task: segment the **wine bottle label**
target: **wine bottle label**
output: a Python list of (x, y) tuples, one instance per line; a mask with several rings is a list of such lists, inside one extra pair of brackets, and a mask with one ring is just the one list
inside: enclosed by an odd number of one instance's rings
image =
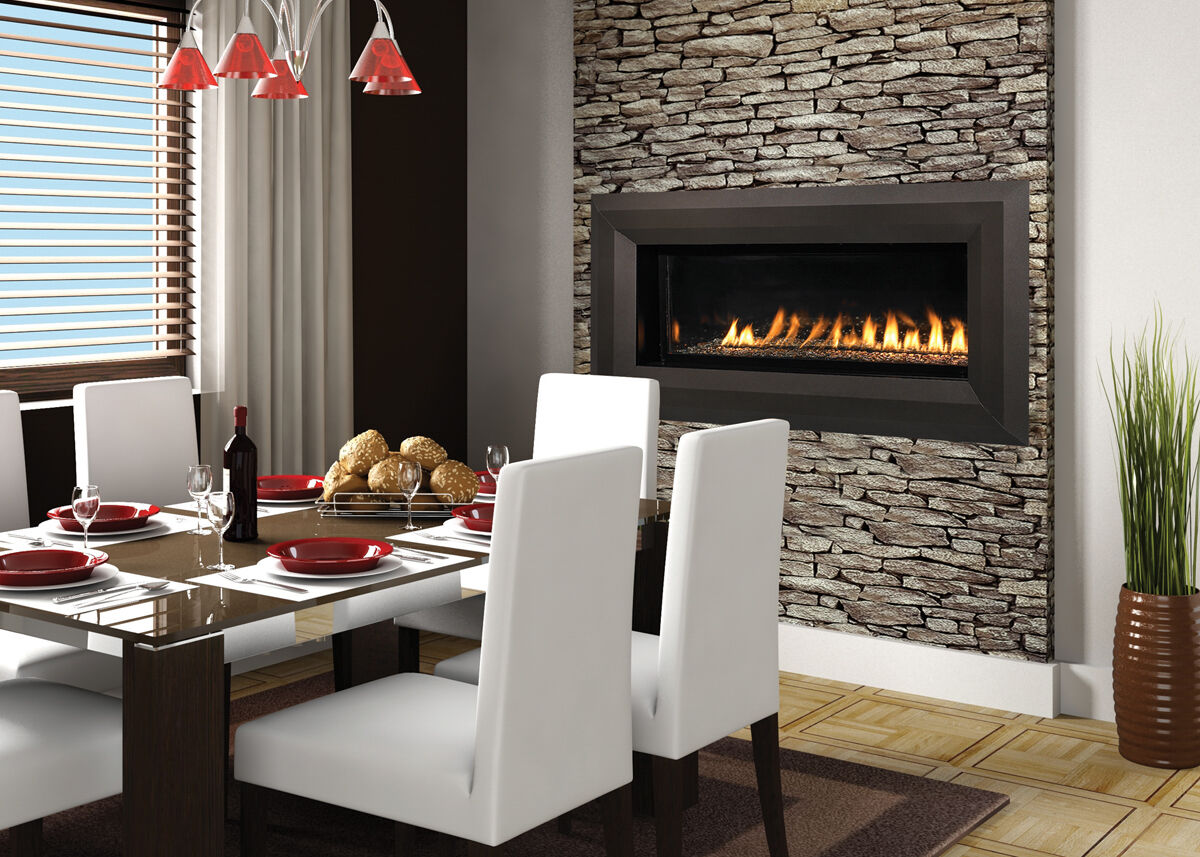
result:
[(232, 491), (230, 477), (230, 472), (228, 468), (223, 468), (222, 475), (223, 473), (222, 491)]

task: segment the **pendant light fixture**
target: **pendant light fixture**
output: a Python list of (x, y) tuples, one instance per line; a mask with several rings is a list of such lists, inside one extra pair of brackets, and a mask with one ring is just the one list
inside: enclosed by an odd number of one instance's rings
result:
[[(318, 0), (301, 41), (297, 0), (278, 0), (276, 7), (268, 0), (260, 0), (270, 13), (276, 29), (277, 50), (269, 58), (249, 18), (249, 0), (245, 0), (241, 21), (214, 70), (210, 70), (196, 42), (193, 25), (194, 17), (204, 0), (196, 0), (189, 14), (184, 33), (162, 76), (159, 88), (177, 90), (199, 90), (215, 88), (218, 84), (216, 78), (258, 79), (251, 97), (267, 99), (294, 100), (308, 98), (308, 93), (301, 80), (313, 38), (321, 17), (335, 0)], [(391, 17), (380, 0), (373, 0), (377, 13), (377, 22), (367, 44), (348, 79), (368, 84), (364, 92), (375, 95), (413, 95), (421, 92), (395, 40)]]

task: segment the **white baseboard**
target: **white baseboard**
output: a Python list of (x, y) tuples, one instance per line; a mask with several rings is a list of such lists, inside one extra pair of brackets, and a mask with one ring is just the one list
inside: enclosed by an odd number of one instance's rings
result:
[(1112, 669), (1110, 665), (1099, 666), (1077, 663), (1060, 662), (1060, 713), (1112, 722), (1116, 721), (1112, 690)]
[(780, 669), (789, 672), (1044, 717), (1058, 715), (1058, 665), (1019, 661), (904, 641), (780, 623), (779, 627)]

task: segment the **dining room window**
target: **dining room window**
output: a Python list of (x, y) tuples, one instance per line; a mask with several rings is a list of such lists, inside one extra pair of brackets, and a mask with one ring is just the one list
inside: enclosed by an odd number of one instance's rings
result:
[(25, 398), (58, 397), (80, 382), (185, 373), (187, 357), (192, 354), (193, 200), (194, 165), (188, 93), (157, 89), (156, 83), (180, 35), (182, 13), (114, 2), (45, 2), (0, 0), (0, 388), (16, 390)]

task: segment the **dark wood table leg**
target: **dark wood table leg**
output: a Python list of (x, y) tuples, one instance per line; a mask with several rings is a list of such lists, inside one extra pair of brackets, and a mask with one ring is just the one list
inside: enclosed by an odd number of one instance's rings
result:
[(123, 837), (125, 857), (219, 857), (224, 854), (225, 760), (228, 736), (224, 729), (224, 684), (223, 637), (215, 635), (154, 650), (126, 641), (123, 652), (123, 767)]
[(396, 630), (399, 650), (398, 665), (399, 672), (420, 672), (420, 633), (418, 629), (396, 626)]
[(43, 857), (43, 820), (39, 818), (8, 829), (9, 843), (9, 857)]
[(389, 619), (369, 625), (333, 634), (332, 641), (336, 690), (342, 690), (380, 678), (397, 673), (400, 660), (398, 633), (393, 621)]

